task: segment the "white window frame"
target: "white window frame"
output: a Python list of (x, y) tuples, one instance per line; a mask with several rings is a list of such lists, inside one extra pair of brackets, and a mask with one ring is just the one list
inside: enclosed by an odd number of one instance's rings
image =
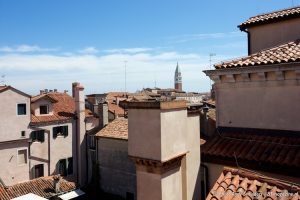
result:
[[(28, 164), (28, 158), (29, 160), (28, 153), (28, 148), (20, 148), (18, 149), (17, 150), (17, 166), (23, 166)], [(23, 151), (21, 150), (26, 150), (26, 163), (22, 164), (19, 164), (19, 151)]]

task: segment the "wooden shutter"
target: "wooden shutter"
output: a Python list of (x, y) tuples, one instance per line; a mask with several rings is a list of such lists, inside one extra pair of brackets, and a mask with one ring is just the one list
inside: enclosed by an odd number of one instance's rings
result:
[(53, 138), (56, 138), (57, 136), (58, 131), (58, 127), (53, 127)]
[(64, 136), (67, 137), (68, 135), (68, 126), (64, 126), (63, 129)]
[(39, 131), (39, 140), (40, 142), (44, 142), (45, 140), (45, 132), (46, 131), (43, 130)]

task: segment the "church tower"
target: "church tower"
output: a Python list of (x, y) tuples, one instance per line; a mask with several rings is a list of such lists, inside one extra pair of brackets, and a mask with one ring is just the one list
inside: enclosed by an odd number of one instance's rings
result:
[(182, 79), (181, 72), (177, 61), (177, 65), (176, 67), (174, 80), (175, 82), (175, 89), (182, 91)]

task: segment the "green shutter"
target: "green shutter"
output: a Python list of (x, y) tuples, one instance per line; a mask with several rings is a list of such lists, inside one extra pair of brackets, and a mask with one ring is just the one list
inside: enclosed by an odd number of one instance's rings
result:
[(58, 127), (53, 127), (53, 138), (55, 139), (57, 137)]
[(39, 140), (40, 142), (44, 142), (45, 140), (45, 131), (43, 130), (42, 129), (39, 133)]
[(67, 137), (68, 135), (68, 126), (64, 126), (63, 128), (64, 136)]

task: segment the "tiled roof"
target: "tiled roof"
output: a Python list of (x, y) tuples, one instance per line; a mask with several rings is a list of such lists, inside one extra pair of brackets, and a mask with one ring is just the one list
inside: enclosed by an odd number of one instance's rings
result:
[(108, 94), (107, 92), (106, 101), (111, 102), (114, 100), (115, 100), (116, 97), (124, 97), (129, 93), (125, 92), (109, 92)]
[[(7, 200), (21, 196), (30, 193), (32, 193), (45, 198), (49, 198), (56, 195), (53, 182), (53, 177), (51, 176), (49, 177), (44, 177), (35, 179), (27, 182), (21, 183), (11, 186), (7, 188), (0, 186), (0, 199), (3, 200)], [(67, 192), (76, 189), (76, 186), (74, 182), (69, 182), (61, 178), (60, 183), (60, 188), (61, 192)]]
[(300, 43), (299, 45), (300, 40), (296, 40), (296, 41), (291, 42), (280, 45), (269, 49), (263, 50), (257, 53), (244, 57), (229, 61), (220, 63), (214, 65), (216, 69), (227, 68), (249, 67), (254, 66), (273, 64), (291, 63), (300, 61)]
[(258, 130), (259, 129), (220, 129), (218, 132), (219, 134), (207, 140), (205, 144), (201, 146), (201, 157), (204, 162), (213, 162), (222, 163), (229, 162), (234, 163), (236, 162), (235, 157), (240, 165), (250, 167), (254, 169), (258, 168), (263, 169), (263, 168), (273, 170), (280, 169), (280, 173), (288, 174), (297, 171), (299, 177), (300, 175), (299, 169), (300, 167), (300, 140), (299, 133), (284, 131)]
[(91, 110), (86, 108), (85, 111), (85, 117), (96, 117), (96, 116)]
[(300, 7), (294, 7), (292, 8), (286, 9), (264, 14), (255, 16), (250, 18), (246, 21), (239, 25), (240, 30), (244, 30), (248, 27), (252, 25), (268, 23), (294, 17), (299, 17), (300, 15)]
[(117, 118), (110, 123), (96, 134), (96, 136), (100, 137), (104, 137), (120, 139), (128, 139), (128, 120), (124, 118)]
[[(51, 95), (46, 94), (42, 94), (40, 95), (34, 96), (31, 98), (31, 102), (33, 102), (33, 103), (41, 99), (45, 98), (52, 102), (57, 102), (56, 99), (52, 98)], [(53, 93), (48, 93), (51, 94)]]
[[(53, 92), (51, 93), (47, 93), (47, 96), (49, 96), (49, 98), (53, 99), (57, 102), (55, 103), (53, 103), (53, 111), (54, 111), (53, 115), (41, 116), (37, 116), (32, 114), (32, 122), (34, 123), (41, 122), (58, 121), (63, 120), (67, 120), (73, 118), (75, 115), (75, 102), (73, 98), (66, 93)], [(34, 98), (38, 98), (39, 94), (38, 96), (32, 97)]]
[(124, 116), (124, 109), (118, 105), (117, 105), (114, 103), (108, 103), (108, 110), (113, 113), (114, 113), (118, 116)]
[(296, 200), (300, 199), (300, 186), (295, 185), (290, 183), (286, 183), (282, 181), (268, 177), (252, 172), (245, 170), (228, 168), (224, 168), (224, 169), (220, 176), (211, 190), (206, 199), (207, 200), (241, 200), (243, 199), (248, 200), (257, 199), (262, 200), (266, 199), (273, 200)]
[(0, 86), (0, 93), (3, 89), (4, 90), (9, 87), (7, 86)]

